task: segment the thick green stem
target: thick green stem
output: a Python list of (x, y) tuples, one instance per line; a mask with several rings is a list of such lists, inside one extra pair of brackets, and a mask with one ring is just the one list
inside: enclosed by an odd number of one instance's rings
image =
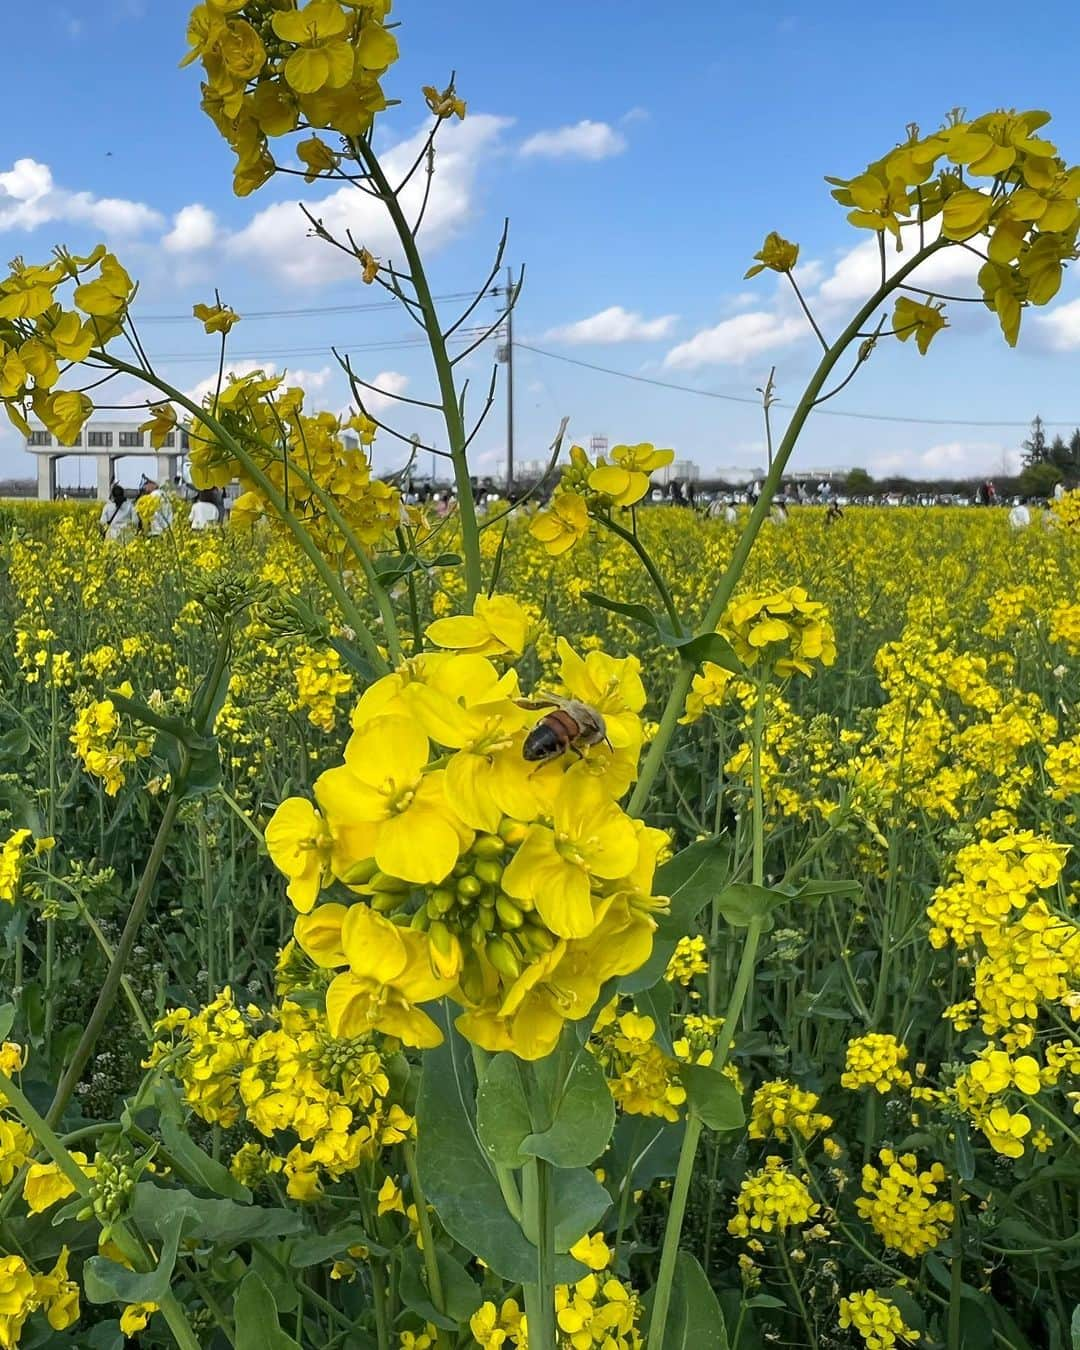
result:
[(553, 1266), (554, 1262), (554, 1217), (551, 1199), (551, 1165), (543, 1159), (533, 1157), (523, 1171), (523, 1202), (524, 1208), (523, 1229), (537, 1247), (537, 1277), (534, 1283), (526, 1284), (523, 1289), (529, 1333), (529, 1344), (537, 1350), (556, 1350)]
[(58, 1085), (47, 1115), (47, 1121), (51, 1127), (59, 1121), (74, 1092), (107, 1021), (121, 987), (121, 980), (134, 947), (155, 885), (176, 820), (183, 793), (182, 784), (176, 784), (167, 804), (122, 933), (92, 1012), (72, 1057)]
[(598, 516), (599, 521), (631, 546), (637, 555), (653, 583), (666, 610), (674, 633), (678, 636), (683, 636), (682, 623), (669, 589), (654, 561), (635, 532), (629, 531), (608, 516)]
[(701, 1119), (692, 1109), (688, 1114), (666, 1225), (660, 1265), (650, 1320), (647, 1350), (662, 1350), (677, 1257), (689, 1190), (692, 1181), (696, 1154), (703, 1126)]
[(961, 1320), (963, 1284), (962, 1225), (962, 1192), (958, 1181), (954, 1176), (951, 1181), (951, 1197), (954, 1208), (953, 1239), (953, 1252), (950, 1262), (950, 1281), (948, 1317), (947, 1350), (961, 1350)]
[(357, 137), (352, 143), (355, 152), (367, 171), (371, 183), (389, 213), (408, 265), (409, 275), (421, 314), (438, 382), (443, 415), (454, 472), (461, 526), (468, 608), (482, 589), (482, 573), (478, 526), (467, 458), (467, 438), (452, 365), (417, 243), (397, 196), (386, 177), (377, 155), (366, 140)]
[[(897, 286), (932, 254), (949, 243), (940, 239), (921, 249), (874, 293), (856, 314), (835, 344), (825, 352), (793, 413), (763, 486), (763, 490), (737, 543), (728, 566), (716, 588), (698, 631), (703, 635), (715, 630), (738, 583), (803, 427), (828, 378), (843, 354), (878, 307)], [(641, 816), (673, 735), (694, 675), (694, 667), (685, 663), (678, 673), (628, 807), (630, 815)]]

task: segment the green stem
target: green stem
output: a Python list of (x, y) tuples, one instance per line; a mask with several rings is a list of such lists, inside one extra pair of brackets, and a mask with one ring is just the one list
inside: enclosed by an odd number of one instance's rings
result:
[(523, 1172), (524, 1231), (537, 1247), (537, 1277), (535, 1283), (526, 1284), (523, 1288), (529, 1334), (529, 1344), (537, 1350), (556, 1350), (553, 1266), (554, 1260), (554, 1218), (551, 1201), (551, 1165), (541, 1158), (531, 1158)]
[[(423, 1190), (420, 1183), (415, 1156), (415, 1151), (411, 1143), (404, 1141), (401, 1146), (412, 1189), (413, 1200), (416, 1206), (418, 1223), (429, 1293), (434, 1307), (441, 1313), (445, 1311), (444, 1297), (433, 1232)], [(440, 1330), (438, 1334), (438, 1344), (443, 1347), (446, 1343), (445, 1333)]]
[(121, 980), (136, 942), (178, 814), (183, 792), (183, 768), (179, 783), (175, 783), (160, 824), (122, 933), (92, 1012), (72, 1057), (57, 1087), (46, 1118), (51, 1126), (60, 1120), (102, 1032), (121, 986)]
[(652, 558), (635, 532), (627, 530), (616, 522), (610, 515), (596, 517), (602, 524), (631, 546), (638, 556), (653, 583), (666, 610), (674, 632), (678, 637), (683, 635), (682, 623), (669, 589)]
[(454, 472), (461, 526), (466, 588), (466, 605), (469, 610), (482, 587), (482, 570), (478, 527), (467, 459), (467, 441), (462, 410), (455, 384), (453, 367), (415, 237), (398, 200), (371, 145), (361, 137), (351, 141), (355, 155), (363, 164), (371, 183), (389, 213), (408, 265), (409, 275), (421, 314), (438, 382), (443, 415)]
[[(143, 1034), (149, 1044), (153, 1038), (152, 1027), (140, 1004), (129, 979), (126, 974), (121, 977), (121, 987)], [(95, 937), (107, 961), (112, 962), (115, 958), (115, 952), (100, 926), (84, 902), (79, 899), (78, 906), (80, 915)]]
[(782, 1232), (777, 1234), (777, 1244), (788, 1281), (793, 1293), (808, 1336), (808, 1343), (812, 1350), (817, 1350), (818, 1342), (800, 1287), (795, 1277)]
[(954, 1176), (951, 1180), (951, 1197), (954, 1208), (953, 1239), (953, 1252), (950, 1263), (950, 1285), (949, 1294), (947, 1350), (961, 1350), (961, 1318), (963, 1286), (962, 1231), (962, 1192), (958, 1181)]
[[(932, 254), (949, 243), (940, 238), (921, 249), (890, 278), (886, 280), (856, 314), (835, 344), (825, 352), (793, 413), (763, 486), (762, 492), (737, 543), (728, 566), (716, 588), (698, 631), (703, 635), (715, 630), (738, 583), (803, 427), (829, 376), (846, 349), (855, 340), (863, 326), (886, 297)], [(694, 673), (693, 666), (684, 664), (677, 675), (628, 807), (630, 815), (641, 816), (681, 714)]]

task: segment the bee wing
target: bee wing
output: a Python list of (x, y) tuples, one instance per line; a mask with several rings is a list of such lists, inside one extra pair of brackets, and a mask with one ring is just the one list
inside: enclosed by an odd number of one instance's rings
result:
[(529, 700), (523, 699), (516, 700), (518, 706), (526, 709), (535, 710), (564, 707), (566, 702), (554, 695), (541, 695), (540, 697)]

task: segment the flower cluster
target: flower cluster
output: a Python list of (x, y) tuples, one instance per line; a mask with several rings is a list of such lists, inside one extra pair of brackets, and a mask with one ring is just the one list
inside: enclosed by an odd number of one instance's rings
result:
[(673, 1122), (678, 1120), (687, 1095), (678, 1077), (678, 1063), (665, 1053), (654, 1039), (657, 1028), (653, 1019), (632, 1011), (618, 1014), (613, 1002), (598, 1017), (590, 1047), (603, 1066), (613, 1098), (620, 1109), (629, 1114), (655, 1116)]
[(35, 1275), (21, 1255), (0, 1256), (0, 1345), (11, 1348), (18, 1345), (25, 1323), (35, 1311), (44, 1311), (49, 1326), (55, 1331), (65, 1331), (79, 1319), (79, 1285), (68, 1277), (69, 1249), (64, 1245), (53, 1269), (46, 1274)]
[(340, 655), (332, 648), (318, 649), (307, 645), (297, 649), (294, 671), (297, 690), (296, 705), (298, 709), (306, 711), (309, 722), (325, 732), (332, 732), (337, 724), (340, 700), (353, 692), (353, 676), (348, 670), (343, 669)]
[(912, 1343), (918, 1340), (919, 1333), (906, 1325), (899, 1309), (893, 1301), (871, 1289), (851, 1293), (840, 1301), (839, 1325), (842, 1329), (853, 1328), (862, 1338), (867, 1350), (892, 1350), (900, 1342)]
[(912, 1081), (910, 1073), (903, 1067), (908, 1057), (908, 1050), (894, 1035), (886, 1033), (869, 1033), (849, 1042), (846, 1051), (845, 1070), (840, 1080), (843, 1087), (854, 1090), (864, 1086), (873, 1086), (879, 1094), (886, 1094), (895, 1087), (909, 1088)]
[(270, 1028), (255, 1035), (255, 1025), (264, 1020), (257, 1009), (238, 1010), (228, 989), (198, 1013), (178, 1008), (157, 1023), (158, 1037), (148, 1063), (163, 1062), (183, 1086), (186, 1101), (204, 1121), (230, 1126), (243, 1119), (264, 1138), (277, 1139), (291, 1131), (297, 1142), (282, 1156), (265, 1157), (256, 1147), (245, 1145), (234, 1160), (234, 1170), (246, 1178), (280, 1170), (285, 1175), (289, 1196), (302, 1201), (318, 1199), (324, 1179), (336, 1180), (373, 1158), (381, 1148), (410, 1137), (414, 1128), (412, 1119), (391, 1098), (384, 1054), (370, 1034), (331, 1036), (325, 1016), (286, 999), (273, 1013)]
[(688, 987), (697, 976), (706, 974), (709, 969), (708, 950), (705, 938), (699, 935), (681, 937), (665, 971), (665, 979), (672, 983), (677, 983), (684, 987)]
[[(88, 703), (79, 710), (69, 740), (88, 775), (100, 780), (107, 795), (115, 796), (124, 784), (130, 767), (150, 753), (151, 745), (144, 737), (124, 735), (120, 714), (111, 698)], [(130, 685), (124, 685), (121, 691), (130, 695)]]
[[(205, 73), (202, 107), (237, 156), (233, 189), (244, 197), (268, 181), (277, 168), (269, 140), (291, 134), (301, 126), (330, 129), (341, 136), (360, 138), (369, 135), (375, 114), (388, 106), (379, 81), (398, 57), (397, 37), (386, 25), (391, 0), (359, 6), (334, 0), (312, 0), (298, 8), (286, 8), (269, 0), (207, 0), (192, 11), (188, 28), (189, 51), (184, 64), (200, 59)], [(336, 170), (339, 156), (315, 134), (295, 147), (311, 178)]]
[[(977, 276), (984, 303), (995, 313), (1008, 344), (1016, 345), (1024, 305), (1046, 305), (1058, 292), (1066, 263), (1076, 257), (1077, 224), (1080, 220), (1080, 169), (1067, 166), (1052, 143), (1039, 133), (1050, 119), (1046, 112), (998, 110), (967, 121), (957, 115), (942, 128), (924, 137), (911, 127), (908, 138), (852, 179), (831, 178), (834, 197), (849, 209), (848, 219), (858, 227), (891, 234), (899, 242), (904, 228), (920, 230), (920, 241), (928, 224), (939, 230), (938, 247), (985, 237), (985, 261)], [(900, 297), (892, 329), (903, 339), (915, 332), (921, 352), (944, 323), (939, 306)]]
[(746, 1176), (740, 1186), (736, 1213), (728, 1223), (728, 1230), (732, 1235), (745, 1238), (757, 1233), (785, 1232), (791, 1226), (803, 1224), (820, 1213), (820, 1206), (813, 1199), (805, 1182), (790, 1171), (779, 1156), (769, 1155), (763, 1168)]
[(803, 587), (793, 586), (785, 589), (749, 595), (731, 602), (719, 629), (731, 642), (741, 662), (751, 670), (761, 661), (782, 678), (797, 673), (810, 677), (815, 660), (825, 666), (833, 665), (836, 655), (835, 637), (826, 607), (819, 602), (811, 601)]
[(831, 1117), (816, 1110), (820, 1100), (817, 1094), (800, 1088), (783, 1078), (760, 1084), (752, 1099), (748, 1132), (751, 1139), (775, 1138), (783, 1143), (794, 1133), (804, 1140), (809, 1140), (819, 1133), (830, 1128), (833, 1122)]
[(610, 462), (602, 456), (593, 465), (582, 447), (572, 446), (569, 464), (548, 507), (537, 515), (530, 527), (532, 534), (553, 557), (566, 552), (588, 533), (590, 513), (609, 513), (612, 509), (633, 507), (643, 499), (649, 490), (652, 473), (673, 461), (675, 452), (670, 449), (657, 449), (650, 443), (632, 445), (615, 445), (610, 452)]
[[(272, 858), (290, 879), (289, 893), (300, 912), (295, 940), (317, 965), (336, 973), (325, 999), (332, 1032), (347, 1037), (375, 1028), (415, 1046), (436, 1045), (442, 1034), (421, 1005), (449, 994), (463, 1009), (456, 1023), (462, 1034), (488, 1050), (512, 1049), (523, 1058), (538, 1058), (553, 1049), (564, 1022), (588, 1015), (605, 980), (641, 966), (651, 949), (658, 900), (651, 895), (652, 874), (667, 837), (630, 819), (616, 803), (634, 777), (644, 733), (639, 714), (645, 699), (636, 658), (613, 659), (596, 650), (583, 658), (560, 641), (561, 680), (567, 695), (590, 705), (602, 718), (605, 740), (580, 756), (525, 757), (533, 715), (522, 707), (515, 671), (500, 675), (489, 658), (468, 652), (424, 654), (367, 688), (355, 709), (344, 764), (322, 774), (314, 786), (315, 805), (296, 798), (282, 804), (266, 832)], [(343, 882), (354, 899), (313, 906), (324, 889)]]
[(912, 1153), (897, 1155), (892, 1149), (881, 1149), (878, 1155), (879, 1167), (868, 1164), (862, 1170), (862, 1195), (854, 1202), (859, 1215), (870, 1223), (885, 1245), (914, 1258), (935, 1247), (946, 1237), (954, 1219), (954, 1207), (949, 1201), (937, 1199), (937, 1192), (946, 1180), (945, 1168), (936, 1161), (920, 1172), (918, 1158)]

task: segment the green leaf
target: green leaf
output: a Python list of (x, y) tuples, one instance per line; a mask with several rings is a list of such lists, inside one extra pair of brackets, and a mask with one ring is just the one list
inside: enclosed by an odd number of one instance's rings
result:
[(555, 1168), (551, 1173), (554, 1211), (555, 1249), (556, 1253), (565, 1253), (584, 1236), (597, 1229), (603, 1216), (611, 1205), (611, 1196), (588, 1168), (560, 1168)]
[(674, 1057), (670, 1024), (671, 1013), (674, 1005), (674, 992), (671, 984), (665, 979), (661, 978), (656, 984), (635, 994), (634, 1005), (637, 1011), (653, 1020), (655, 1027), (654, 1038), (668, 1056)]
[(659, 632), (660, 622), (656, 614), (644, 604), (617, 601), (610, 599), (597, 592), (585, 591), (582, 597), (590, 604), (621, 615), (644, 627), (654, 634)]
[(228, 1169), (197, 1146), (186, 1131), (171, 1117), (163, 1117), (160, 1121), (160, 1130), (164, 1146), (186, 1178), (199, 1184), (216, 1194), (247, 1205), (252, 1201), (251, 1192), (234, 1178)]
[(543, 1131), (529, 1134), (520, 1145), (522, 1154), (543, 1158), (560, 1168), (586, 1167), (600, 1157), (608, 1145), (615, 1123), (615, 1106), (601, 1066), (591, 1052), (582, 1049), (573, 1065), (550, 1127)]
[(0, 737), (0, 761), (9, 766), (11, 760), (23, 758), (29, 752), (31, 741), (29, 729), (23, 724), (19, 724)]
[(792, 899), (801, 900), (812, 900), (832, 896), (841, 896), (860, 897), (864, 889), (859, 882), (852, 880), (813, 879), (805, 882), (800, 886), (792, 888), (783, 888)]
[(269, 1289), (257, 1273), (251, 1271), (243, 1278), (236, 1295), (234, 1308), (235, 1324), (234, 1350), (300, 1350), (298, 1343), (281, 1329), (277, 1308)]
[(669, 644), (678, 650), (680, 658), (684, 663), (697, 667), (707, 661), (735, 674), (745, 674), (745, 667), (739, 659), (729, 641), (717, 633), (708, 633), (687, 638), (677, 638)]
[(729, 839), (721, 835), (694, 843), (679, 852), (657, 870), (653, 893), (669, 897), (670, 913), (658, 916), (658, 936), (675, 940), (689, 934), (695, 917), (724, 887), (730, 876), (732, 847)]
[(485, 1153), (498, 1166), (518, 1168), (527, 1160), (520, 1145), (532, 1132), (532, 1123), (521, 1080), (518, 1059), (507, 1051), (495, 1055), (489, 1063), (476, 1095), (476, 1119), (479, 1141)]
[(717, 904), (725, 920), (734, 927), (748, 927), (753, 919), (762, 921), (762, 931), (767, 932), (772, 928), (771, 911), (781, 905), (790, 902), (791, 896), (780, 891), (748, 883), (735, 883), (726, 887), (717, 898)]
[(654, 1118), (635, 1115), (623, 1115), (619, 1120), (614, 1133), (612, 1147), (609, 1157), (611, 1161), (610, 1177), (620, 1188), (631, 1168), (630, 1186), (632, 1190), (645, 1189), (657, 1178), (675, 1177), (685, 1126), (683, 1122), (665, 1122)]
[(1073, 1311), (1070, 1325), (1072, 1350), (1080, 1350), (1080, 1304)]
[(16, 1009), (14, 1003), (8, 1003), (0, 1006), (0, 1042), (4, 1041), (8, 1036), (14, 1023), (16, 1013)]
[(953, 1161), (957, 1176), (964, 1181), (969, 1181), (975, 1176), (975, 1157), (967, 1121), (962, 1118), (953, 1120)]
[(694, 1256), (682, 1249), (677, 1255), (667, 1319), (663, 1339), (664, 1350), (731, 1350), (721, 1308), (704, 1272)]
[(304, 1268), (322, 1264), (339, 1256), (354, 1245), (363, 1245), (375, 1256), (386, 1256), (388, 1249), (373, 1241), (362, 1227), (355, 1224), (346, 1224), (324, 1235), (316, 1235), (300, 1239), (293, 1244), (289, 1256), (289, 1264), (295, 1268)]
[[(445, 1033), (443, 1045), (425, 1054), (416, 1112), (418, 1124), (417, 1162), (422, 1188), (450, 1236), (512, 1284), (533, 1282), (539, 1255), (507, 1208), (497, 1180), (479, 1138), (473, 1112), (474, 1088), (466, 1044), (454, 1029), (445, 1002), (434, 1012)], [(560, 1283), (574, 1283), (585, 1276), (585, 1266), (565, 1257), (554, 1262), (554, 1279)]]
[(728, 1131), (741, 1128), (745, 1121), (745, 1113), (741, 1096), (731, 1080), (720, 1071), (709, 1066), (699, 1065), (680, 1065), (679, 1070), (680, 1079), (687, 1092), (688, 1104), (709, 1128), (718, 1131)]
[(442, 1249), (436, 1251), (442, 1286), (444, 1311), (439, 1311), (432, 1302), (427, 1283), (426, 1267), (422, 1254), (413, 1246), (403, 1251), (400, 1280), (397, 1287), (403, 1303), (421, 1317), (447, 1330), (455, 1331), (469, 1320), (482, 1303), (481, 1291), (460, 1262)]
[(163, 1188), (144, 1182), (135, 1187), (132, 1214), (137, 1223), (144, 1225), (163, 1235), (174, 1214), (180, 1210), (187, 1219), (186, 1235), (212, 1243), (232, 1245), (250, 1240), (288, 1236), (302, 1232), (305, 1226), (304, 1217), (297, 1211), (253, 1205), (242, 1205), (228, 1199), (202, 1199), (181, 1188)]
[(162, 1239), (160, 1259), (154, 1270), (147, 1273), (135, 1272), (105, 1257), (93, 1256), (83, 1265), (83, 1287), (88, 1301), (94, 1303), (124, 1302), (159, 1302), (169, 1290), (176, 1261), (181, 1232), (185, 1222), (190, 1216), (187, 1210), (175, 1206), (163, 1219), (158, 1231)]

